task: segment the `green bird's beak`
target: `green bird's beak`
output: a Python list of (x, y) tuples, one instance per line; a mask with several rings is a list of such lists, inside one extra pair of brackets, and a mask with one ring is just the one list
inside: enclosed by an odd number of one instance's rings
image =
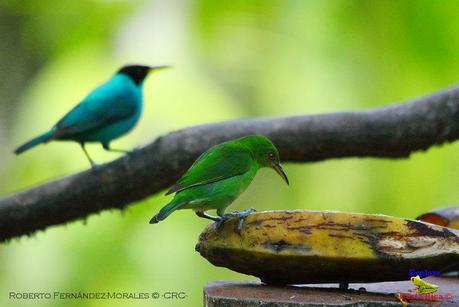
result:
[(165, 69), (171, 68), (171, 66), (167, 65), (162, 65), (160, 66), (152, 66), (149, 68), (149, 72), (160, 70)]
[(281, 162), (273, 162), (271, 165), (271, 166), (284, 180), (287, 184), (288, 185), (289, 185), (289, 181), (287, 176), (280, 163)]

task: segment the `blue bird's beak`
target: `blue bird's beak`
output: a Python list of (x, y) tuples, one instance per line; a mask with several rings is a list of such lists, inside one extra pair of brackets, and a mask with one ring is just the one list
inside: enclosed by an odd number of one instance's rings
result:
[(171, 68), (171, 66), (167, 65), (161, 65), (159, 66), (152, 66), (149, 68), (149, 72), (160, 70), (165, 69)]

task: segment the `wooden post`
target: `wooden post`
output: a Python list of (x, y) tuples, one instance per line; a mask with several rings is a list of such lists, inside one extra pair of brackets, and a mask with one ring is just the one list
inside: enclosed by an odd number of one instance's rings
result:
[[(343, 305), (354, 306), (402, 306), (401, 301), (396, 297), (396, 293), (415, 294), (413, 285), (410, 281), (355, 284), (350, 284), (349, 290), (340, 290), (337, 284), (289, 286), (275, 286), (265, 285), (256, 281), (218, 281), (207, 284), (204, 289), (204, 307), (243, 307), (267, 306), (272, 307), (277, 306), (288, 307), (311, 306), (339, 306)], [(429, 277), (424, 280), (440, 286), (436, 294), (449, 297), (433, 300), (408, 300), (409, 306), (459, 306), (459, 279), (455, 278), (435, 277)]]

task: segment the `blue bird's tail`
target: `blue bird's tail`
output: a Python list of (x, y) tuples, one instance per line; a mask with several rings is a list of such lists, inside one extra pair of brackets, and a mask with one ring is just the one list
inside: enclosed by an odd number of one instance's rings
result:
[(15, 154), (19, 154), (39, 144), (49, 141), (53, 136), (53, 131), (51, 130), (33, 139), (18, 147), (14, 152)]
[(150, 221), (150, 224), (155, 224), (163, 220), (168, 217), (171, 213), (180, 207), (183, 203), (184, 202), (177, 202), (173, 200), (171, 202), (162, 208), (159, 213), (154, 216)]

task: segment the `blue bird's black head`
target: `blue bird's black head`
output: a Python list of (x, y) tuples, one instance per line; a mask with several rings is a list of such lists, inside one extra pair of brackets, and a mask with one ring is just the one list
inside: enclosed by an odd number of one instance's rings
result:
[(136, 84), (141, 84), (150, 71), (155, 70), (166, 68), (170, 67), (168, 66), (153, 66), (153, 67), (142, 65), (126, 65), (128, 66), (123, 66), (118, 72), (126, 75), (132, 79)]

